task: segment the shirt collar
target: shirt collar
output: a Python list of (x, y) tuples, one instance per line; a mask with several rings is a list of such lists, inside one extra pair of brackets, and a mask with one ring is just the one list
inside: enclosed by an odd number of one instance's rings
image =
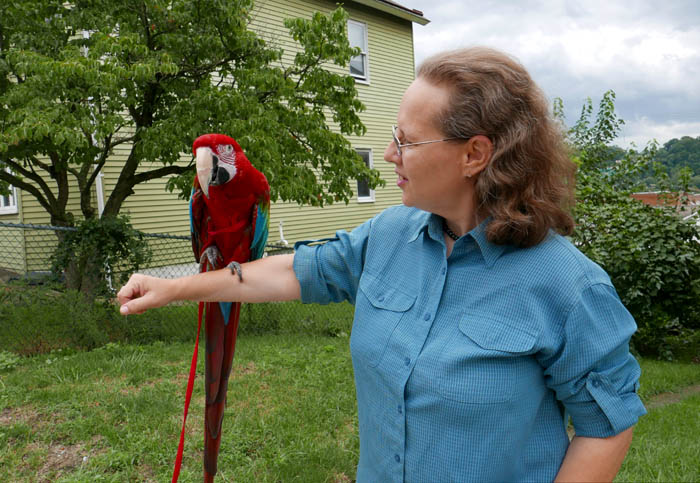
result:
[(490, 242), (487, 237), (486, 229), (491, 220), (491, 217), (489, 217), (468, 233), (476, 242), (481, 252), (487, 267), (492, 267), (505, 250), (507, 245), (500, 245)]
[[(490, 216), (480, 224), (470, 231), (467, 235), (474, 239), (483, 257), (487, 267), (492, 267), (505, 250), (506, 245), (498, 245), (488, 241), (486, 231), (486, 227), (491, 220)], [(427, 230), (430, 237), (437, 241), (444, 242), (443, 233), (443, 222), (441, 216), (426, 213), (427, 216), (417, 225), (408, 240), (409, 244), (414, 241), (419, 237), (419, 235)]]
[(412, 243), (418, 238), (420, 234), (427, 230), (429, 234), (432, 238), (437, 239), (435, 235), (435, 227), (432, 225), (435, 225), (435, 218), (439, 218), (434, 215), (427, 212), (422, 212), (422, 216), (416, 224), (415, 227), (408, 240), (408, 243)]

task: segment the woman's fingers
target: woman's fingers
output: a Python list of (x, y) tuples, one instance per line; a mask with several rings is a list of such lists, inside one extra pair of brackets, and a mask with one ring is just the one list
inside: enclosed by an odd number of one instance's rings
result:
[(161, 301), (163, 289), (164, 280), (137, 274), (133, 274), (128, 281), (118, 292), (117, 297), (120, 304), (120, 313), (123, 315), (144, 313), (147, 309), (158, 307), (166, 303)]

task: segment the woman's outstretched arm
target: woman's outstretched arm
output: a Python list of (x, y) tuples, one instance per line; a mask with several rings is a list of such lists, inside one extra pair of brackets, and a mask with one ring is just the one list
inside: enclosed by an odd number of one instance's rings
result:
[(301, 290), (293, 268), (294, 254), (273, 256), (242, 264), (242, 280), (228, 268), (175, 279), (165, 279), (138, 274), (132, 275), (128, 282), (119, 290), (117, 297), (121, 306), (120, 310), (123, 315), (142, 313), (149, 309), (164, 306), (171, 302), (179, 300), (208, 301), (224, 302), (228, 301), (251, 302), (285, 301), (299, 299)]

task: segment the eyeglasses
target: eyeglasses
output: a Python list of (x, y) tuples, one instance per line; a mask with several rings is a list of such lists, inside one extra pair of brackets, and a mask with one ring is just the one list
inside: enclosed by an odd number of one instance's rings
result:
[(392, 132), (393, 140), (396, 146), (397, 150), (397, 154), (400, 158), (402, 155), (401, 147), (403, 147), (441, 142), (450, 140), (459, 139), (467, 139), (465, 138), (457, 137), (453, 137), (436, 140), (425, 141), (412, 143), (407, 143), (401, 144), (397, 136), (397, 131), (398, 127), (394, 124), (392, 127)]

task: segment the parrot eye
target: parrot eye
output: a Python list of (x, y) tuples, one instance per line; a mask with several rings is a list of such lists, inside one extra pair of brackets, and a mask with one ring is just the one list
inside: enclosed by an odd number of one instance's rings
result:
[(230, 155), (233, 151), (233, 146), (231, 145), (223, 145), (218, 148), (220, 148), (220, 152), (226, 155)]

